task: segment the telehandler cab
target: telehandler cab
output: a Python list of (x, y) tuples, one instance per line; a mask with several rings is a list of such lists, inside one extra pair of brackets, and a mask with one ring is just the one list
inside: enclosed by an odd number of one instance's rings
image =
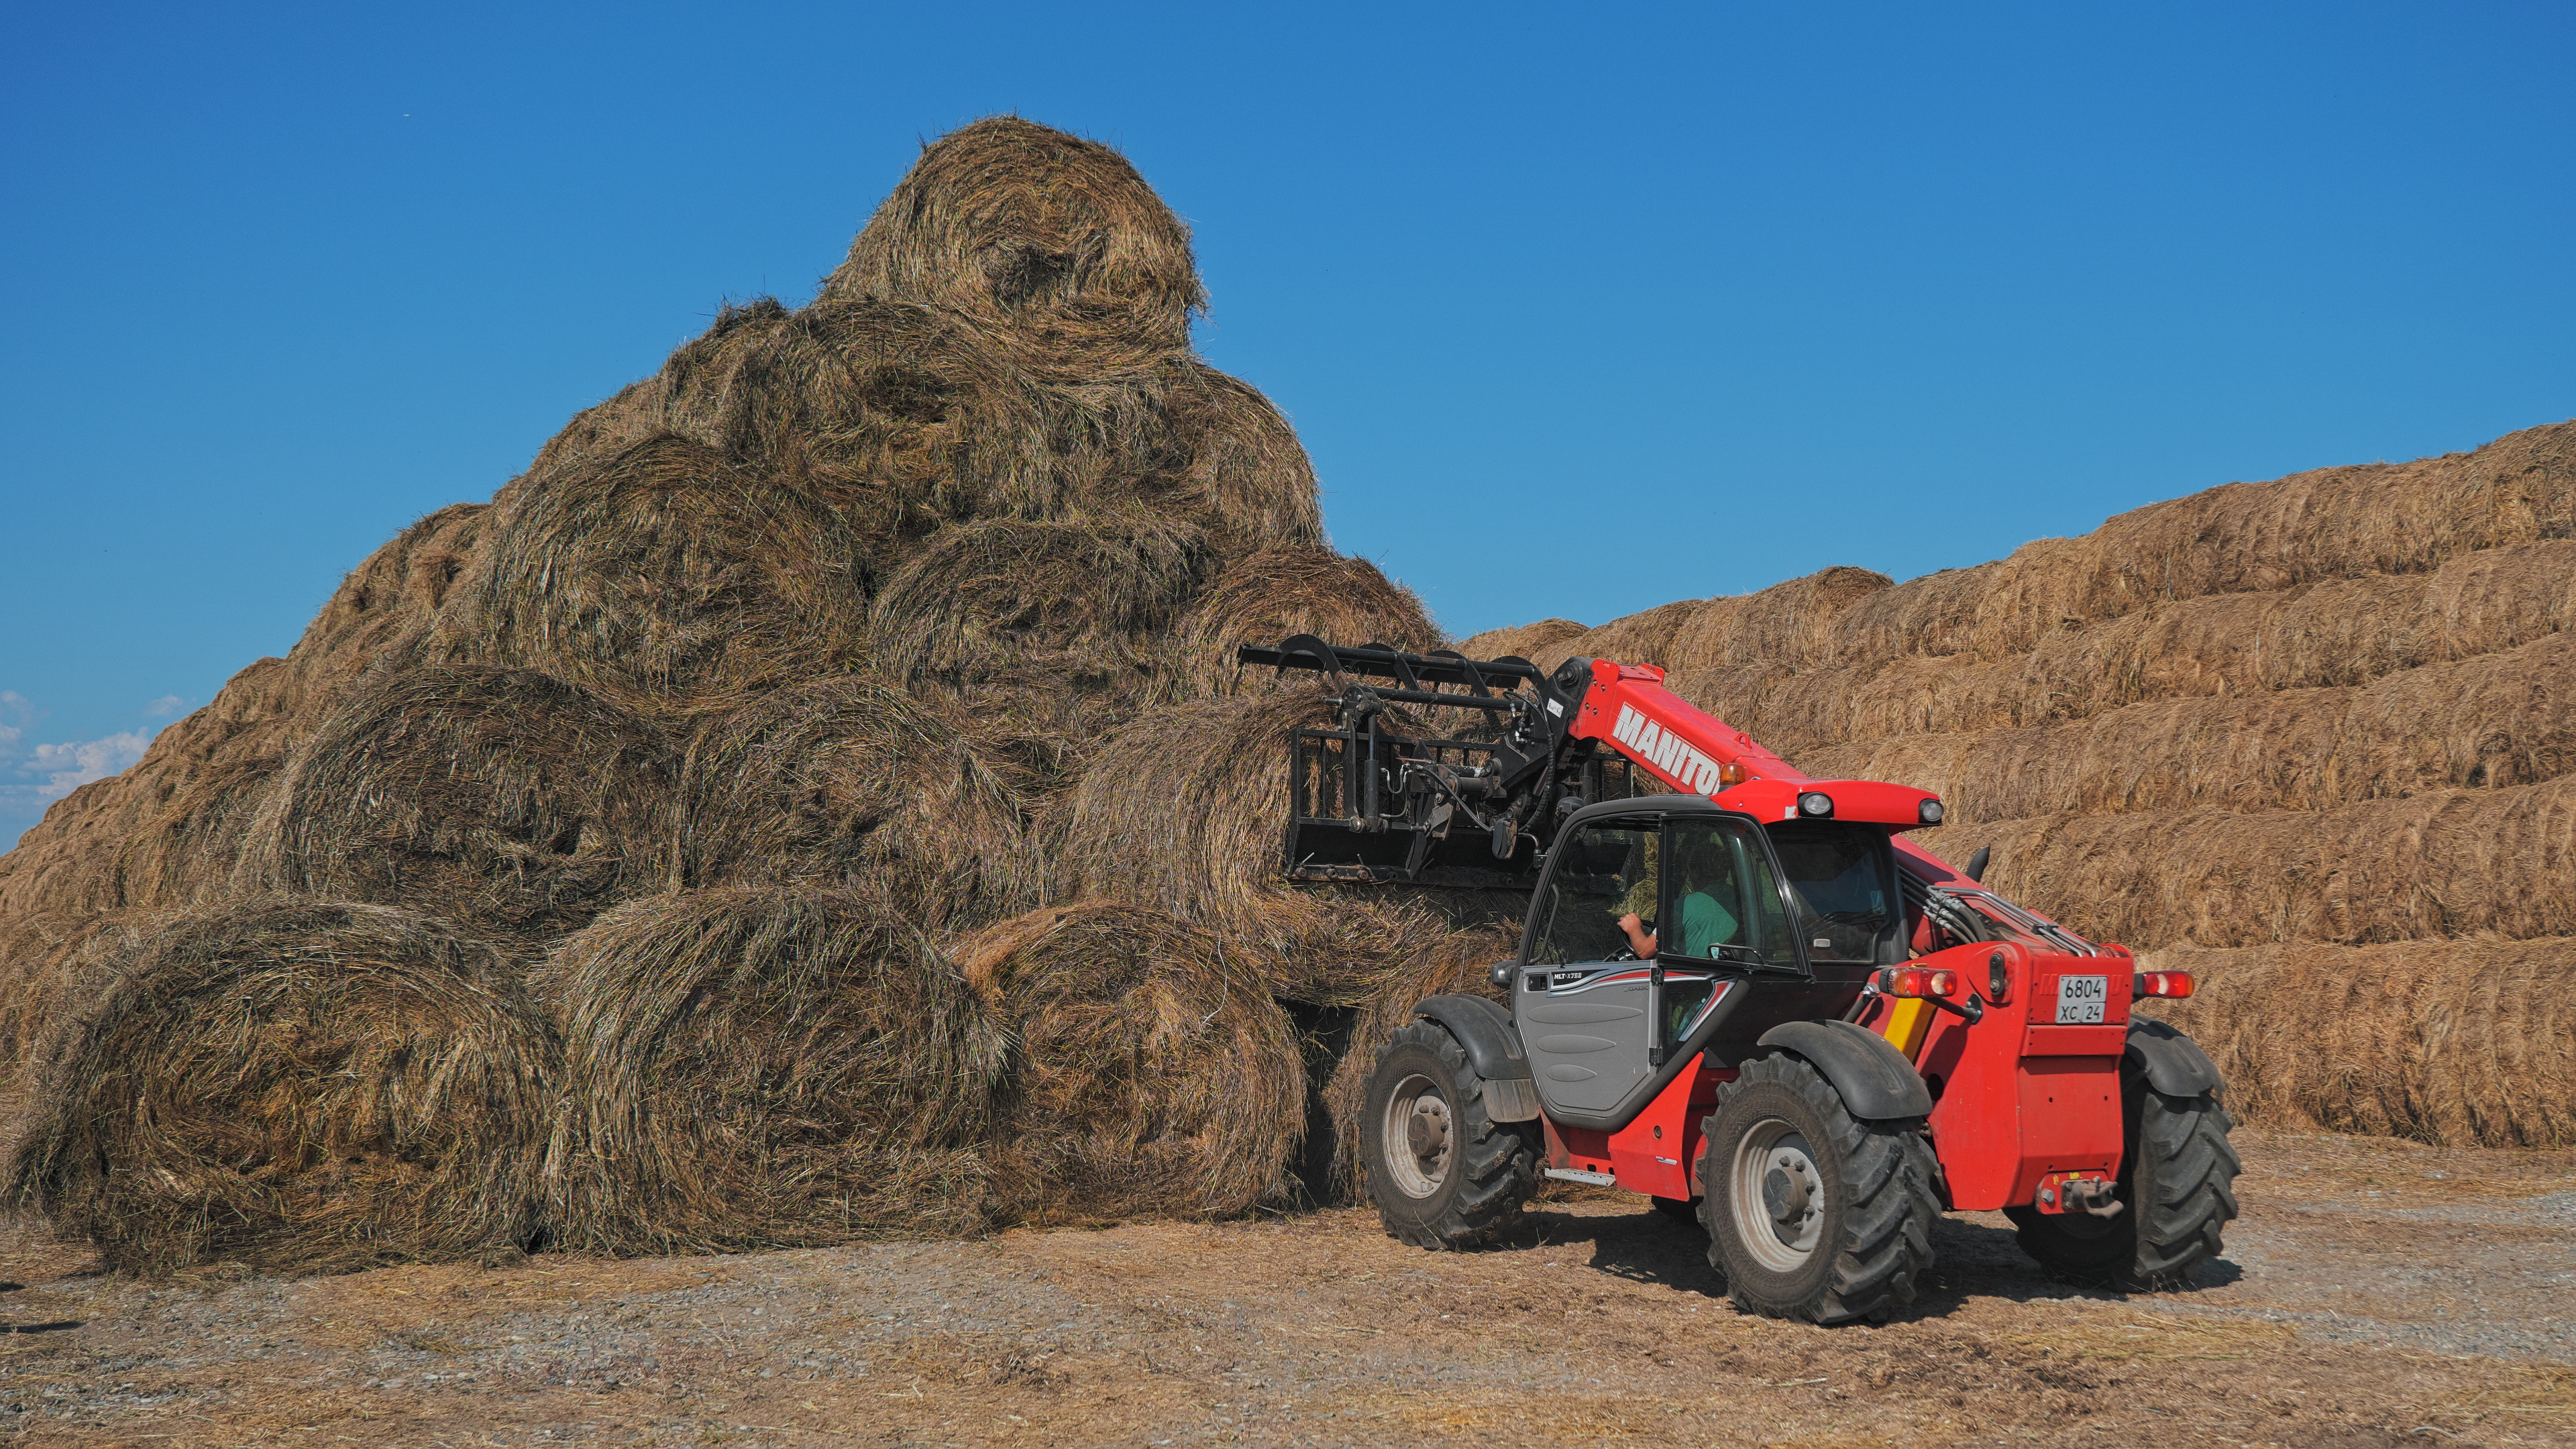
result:
[[(1469, 995), (1431, 996), (1377, 1051), (1361, 1126), (1368, 1184), (1390, 1234), (1428, 1248), (1472, 1247), (1508, 1228), (1542, 1176), (1638, 1191), (1709, 1232), (1710, 1258), (1742, 1308), (1821, 1323), (1885, 1317), (1912, 1298), (1932, 1259), (1930, 1224), (1944, 1209), (2004, 1209), (2032, 1257), (2069, 1280), (2147, 1288), (2177, 1284), (2220, 1251), (2238, 1169), (2216, 1069), (2186, 1036), (2130, 1009), (2141, 998), (2190, 994), (2186, 973), (2140, 971), (2126, 947), (2095, 943), (1980, 886), (1984, 851), (1958, 872), (1905, 837), (1942, 821), (1942, 802), (1925, 791), (1871, 781), (1815, 780), (1663, 687), (1661, 669), (1578, 658), (1549, 673), (1520, 658), (1481, 661), (1300, 637), (1239, 651), (1242, 663), (1321, 672), (1338, 696), (1335, 722), (1293, 738), (1285, 866), (1292, 879), (1531, 889), (1520, 955), (1491, 969), (1508, 1005)], [(1443, 739), (1415, 724), (1430, 708), (1478, 711), (1485, 719)]]

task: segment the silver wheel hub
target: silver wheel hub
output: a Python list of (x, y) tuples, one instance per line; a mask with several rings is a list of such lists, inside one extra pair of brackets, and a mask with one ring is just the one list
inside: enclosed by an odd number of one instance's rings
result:
[(1454, 1155), (1454, 1122), (1449, 1103), (1430, 1079), (1418, 1074), (1406, 1077), (1389, 1096), (1380, 1126), (1384, 1163), (1393, 1188), (1409, 1198), (1427, 1198), (1439, 1191), (1449, 1175)]
[(1792, 1273), (1806, 1264), (1818, 1248), (1823, 1234), (1826, 1187), (1818, 1160), (1805, 1139), (1787, 1121), (1768, 1119), (1754, 1124), (1737, 1143), (1731, 1170), (1730, 1210), (1737, 1236), (1760, 1265), (1775, 1272)]

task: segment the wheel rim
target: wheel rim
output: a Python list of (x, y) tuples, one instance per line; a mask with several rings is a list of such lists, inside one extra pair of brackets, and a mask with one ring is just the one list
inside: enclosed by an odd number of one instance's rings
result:
[(1387, 1100), (1381, 1124), (1382, 1156), (1395, 1188), (1406, 1196), (1418, 1199), (1430, 1197), (1443, 1186), (1451, 1170), (1455, 1140), (1454, 1122), (1450, 1106), (1436, 1084), (1421, 1074), (1404, 1077)]
[(1734, 1154), (1729, 1209), (1740, 1242), (1763, 1267), (1776, 1272), (1793, 1273), (1808, 1263), (1823, 1238), (1826, 1184), (1811, 1147), (1791, 1123), (1773, 1117), (1754, 1124), (1741, 1139)]

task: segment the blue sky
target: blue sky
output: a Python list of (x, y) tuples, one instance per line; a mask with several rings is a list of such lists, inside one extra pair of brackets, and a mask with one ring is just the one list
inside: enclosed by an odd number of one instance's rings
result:
[(116, 766), (250, 659), (284, 652), (342, 573), (413, 516), (494, 492), (572, 412), (650, 370), (729, 298), (804, 299), (928, 135), (1006, 109), (1121, 145), (1194, 228), (1214, 305), (1201, 350), (1282, 403), (1318, 461), (1334, 539), (1416, 586), (1455, 633), (1554, 614), (1594, 621), (1674, 598), (1745, 590), (1841, 561), (1905, 576), (1984, 560), (2151, 500), (2316, 465), (2443, 452), (2576, 413), (2576, 11), (2564, 6), (1776, 6), (1220, 8), (1212, 6), (13, 6), (0, 19), (0, 290), (0, 842), (70, 782)]

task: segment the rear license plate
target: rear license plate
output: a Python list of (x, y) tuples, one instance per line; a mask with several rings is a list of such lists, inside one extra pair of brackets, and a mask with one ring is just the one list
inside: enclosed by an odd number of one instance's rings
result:
[(2059, 982), (2056, 1024), (2099, 1024), (2105, 1020), (2108, 976), (2061, 976)]

